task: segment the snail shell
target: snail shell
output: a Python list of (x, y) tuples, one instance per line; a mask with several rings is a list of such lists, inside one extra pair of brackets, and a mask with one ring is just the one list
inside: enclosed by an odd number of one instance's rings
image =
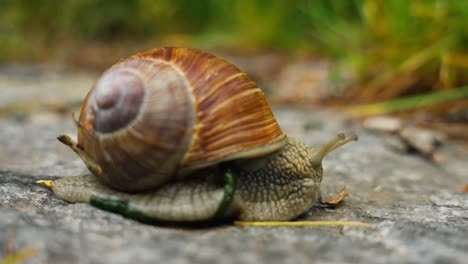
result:
[(106, 71), (87, 95), (81, 109), (78, 125), (78, 146), (101, 166), (102, 174), (97, 176), (104, 183), (116, 189), (127, 191), (137, 191), (155, 188), (176, 177), (181, 178), (188, 174), (180, 171), (189, 171), (230, 160), (264, 155), (280, 149), (284, 144), (286, 138), (279, 126), (267, 102), (263, 93), (247, 75), (232, 64), (211, 54), (188, 48), (156, 48), (130, 57), (116, 64)]

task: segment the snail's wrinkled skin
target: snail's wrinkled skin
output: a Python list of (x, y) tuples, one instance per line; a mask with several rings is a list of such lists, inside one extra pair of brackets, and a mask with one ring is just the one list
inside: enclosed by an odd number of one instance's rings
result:
[(220, 207), (226, 197), (226, 184), (218, 174), (224, 170), (214, 167), (195, 171), (193, 177), (180, 181), (171, 182), (155, 190), (142, 193), (126, 193), (113, 190), (103, 185), (92, 175), (63, 178), (52, 182), (49, 187), (53, 190), (58, 197), (70, 202), (87, 202), (107, 210), (121, 213), (129, 217), (139, 219), (154, 219), (166, 221), (198, 221), (230, 216), (243, 220), (264, 220), (268, 221), (293, 219), (306, 212), (316, 203), (321, 201), (320, 186), (322, 178), (322, 159), (333, 150), (358, 138), (346, 138), (341, 134), (317, 150), (291, 138), (287, 138), (286, 144), (281, 150), (262, 157), (232, 162), (223, 166), (232, 167), (236, 184), (233, 195), (229, 200), (228, 206), (220, 212)]
[(316, 164), (310, 159), (316, 150), (302, 143), (291, 138), (288, 138), (287, 143), (282, 150), (263, 159), (248, 160), (239, 170), (238, 183), (234, 205), (240, 208), (240, 213), (239, 218), (243, 220), (290, 220), (304, 213), (309, 209), (317, 202), (320, 195), (320, 185), (322, 178), (322, 163)]

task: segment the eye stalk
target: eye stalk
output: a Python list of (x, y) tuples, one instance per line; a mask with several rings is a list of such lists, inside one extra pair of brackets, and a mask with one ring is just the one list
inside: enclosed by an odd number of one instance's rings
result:
[(332, 139), (324, 145), (316, 150), (312, 156), (310, 160), (312, 166), (314, 166), (317, 173), (316, 177), (314, 178), (315, 182), (315, 188), (317, 195), (317, 200), (318, 204), (322, 204), (328, 206), (327, 203), (323, 202), (320, 185), (322, 180), (323, 173), (322, 166), (322, 162), (325, 156), (334, 150), (350, 142), (359, 140), (357, 136), (355, 136), (348, 138), (342, 133), (339, 133), (336, 137)]
[(346, 138), (345, 134), (340, 133), (334, 138), (318, 149), (311, 158), (311, 164), (317, 167), (321, 166), (322, 161), (326, 155), (333, 151), (334, 150), (350, 142), (359, 140), (357, 136), (349, 137), (351, 138)]

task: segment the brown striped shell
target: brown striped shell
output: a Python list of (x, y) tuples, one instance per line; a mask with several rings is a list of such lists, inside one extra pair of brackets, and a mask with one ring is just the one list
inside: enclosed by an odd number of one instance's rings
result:
[(104, 183), (121, 190), (136, 191), (154, 188), (179, 175), (181, 170), (191, 170), (208, 166), (224, 161), (265, 155), (281, 148), (284, 144), (285, 136), (282, 132), (262, 92), (248, 76), (231, 63), (208, 53), (189, 48), (156, 48), (130, 57), (118, 63), (106, 71), (88, 94), (81, 109), (79, 120), (78, 145), (102, 167), (103, 173), (98, 176)]

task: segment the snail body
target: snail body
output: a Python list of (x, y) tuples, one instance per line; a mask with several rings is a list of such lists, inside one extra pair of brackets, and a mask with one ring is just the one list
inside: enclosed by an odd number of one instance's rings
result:
[(322, 160), (330, 151), (358, 138), (346, 138), (342, 133), (320, 148), (316, 149), (286, 136), (281, 130), (262, 92), (248, 76), (232, 64), (211, 54), (192, 49), (180, 48), (158, 48), (131, 56), (108, 69), (95, 84), (86, 97), (77, 120), (78, 132), (78, 144), (65, 135), (58, 138), (68, 145), (80, 156), (91, 171), (92, 175), (62, 178), (47, 184), (58, 197), (70, 202), (87, 202), (104, 209), (139, 219), (145, 218), (172, 221), (196, 221), (228, 216), (233, 216), (243, 220), (287, 220), (295, 218), (309, 209), (317, 202), (321, 202), (320, 185), (322, 177)]

